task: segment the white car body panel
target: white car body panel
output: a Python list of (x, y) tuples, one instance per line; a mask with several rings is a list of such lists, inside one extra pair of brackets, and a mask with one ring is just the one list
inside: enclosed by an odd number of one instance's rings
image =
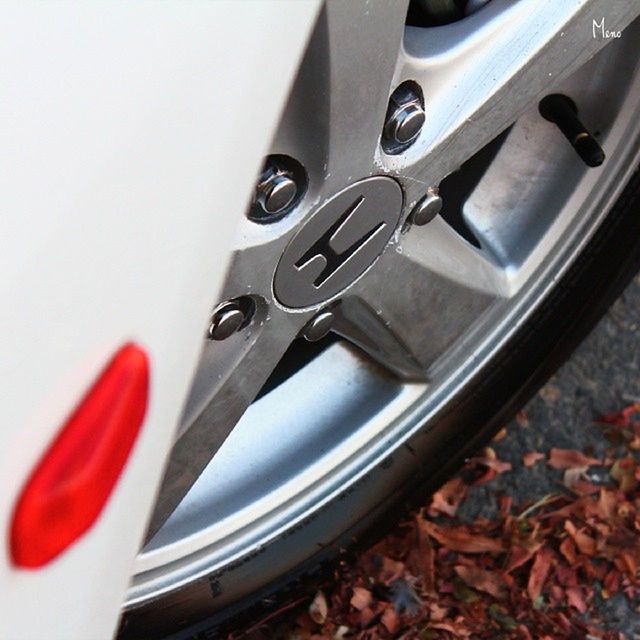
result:
[[(4, 527), (5, 551), (0, 560), (0, 637), (9, 640), (111, 638), (116, 628), (123, 597), (197, 357), (208, 316), (223, 276), (236, 219), (244, 214), (256, 176), (318, 10), (320, 0), (267, 2), (88, 2), (40, 3), (18, 0), (0, 5), (0, 117), (1, 145), (0, 288), (3, 306), (0, 367), (2, 386), (0, 445), (0, 520)], [(115, 351), (130, 339), (147, 348), (151, 358), (151, 400), (142, 433), (117, 488), (97, 524), (68, 551), (39, 571), (24, 571), (12, 566), (7, 543), (12, 511), (24, 483), (63, 422)]]

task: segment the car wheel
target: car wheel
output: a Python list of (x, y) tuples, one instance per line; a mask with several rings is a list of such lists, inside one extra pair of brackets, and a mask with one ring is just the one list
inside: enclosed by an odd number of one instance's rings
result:
[(443, 19), (441, 2), (336, 2), (323, 8), (247, 212), (242, 219), (225, 286), (213, 309), (200, 360), (144, 545), (136, 561), (120, 633), (122, 638), (161, 637), (175, 632), (188, 637), (247, 607), (322, 563), (390, 519), (389, 510), (403, 508), (442, 479), (525, 402), (590, 329), (638, 267), (640, 236), (638, 156), (640, 127), (639, 22), (608, 41), (592, 24), (604, 15), (612, 31), (631, 22), (638, 7), (621, 1), (614, 12), (607, 3), (506, 2), (470, 3)]

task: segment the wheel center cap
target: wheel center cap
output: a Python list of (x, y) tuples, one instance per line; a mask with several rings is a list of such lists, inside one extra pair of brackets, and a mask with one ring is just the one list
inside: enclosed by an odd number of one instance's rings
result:
[(403, 195), (400, 185), (392, 178), (377, 176), (359, 181), (343, 189), (322, 205), (290, 241), (280, 259), (275, 272), (273, 284), (275, 296), (282, 305), (293, 308), (302, 308), (315, 305), (334, 296), (349, 285), (365, 271), (382, 251), (395, 230), (402, 210)]

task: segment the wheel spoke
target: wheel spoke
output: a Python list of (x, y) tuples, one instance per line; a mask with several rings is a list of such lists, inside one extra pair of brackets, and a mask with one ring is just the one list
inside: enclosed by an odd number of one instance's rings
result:
[(367, 353), (394, 374), (406, 380), (424, 380), (426, 374), (420, 363), (414, 356), (409, 347), (405, 345), (393, 329), (389, 327), (380, 314), (362, 298), (357, 296), (347, 296), (335, 311), (336, 320), (333, 328), (334, 332), (344, 337)]
[(337, 0), (330, 0), (321, 13), (273, 145), (272, 152), (292, 155), (305, 166), (311, 177), (311, 186), (323, 184), (323, 193), (370, 174), (382, 130), (398, 56), (403, 37), (408, 0), (372, 0), (366, 3)]
[(381, 364), (394, 373), (408, 379), (425, 378), (430, 365), (469, 328), (494, 301), (509, 295), (509, 286), (506, 274), (482, 252), (469, 244), (440, 219), (436, 219), (427, 227), (413, 229), (403, 237), (401, 253), (391, 247), (350, 293), (358, 303), (346, 298), (336, 330), (362, 348)]
[(419, 139), (403, 157), (383, 158), (384, 163), (408, 177), (407, 192), (410, 201), (419, 196), (426, 185), (433, 185), (459, 166), (513, 122), (530, 104), (544, 95), (546, 87), (566, 77), (587, 61), (608, 41), (603, 37), (593, 37), (593, 20), (600, 22), (605, 15), (606, 28), (613, 31), (623, 29), (640, 11), (640, 5), (633, 0), (620, 0), (612, 12), (609, 0), (588, 0), (584, 2), (558, 2), (554, 0), (521, 0), (517, 3), (495, 0), (482, 10), (464, 21), (438, 29), (408, 28), (396, 83), (412, 78), (422, 85), (425, 95), (427, 118)]
[(183, 419), (183, 425), (172, 450), (148, 533), (148, 539), (159, 529), (197, 479), (258, 393), (299, 331), (304, 321), (303, 316), (297, 317), (274, 308), (269, 311), (270, 317), (266, 319), (266, 309), (258, 310), (252, 324), (223, 342), (209, 342), (205, 345), (192, 391)]

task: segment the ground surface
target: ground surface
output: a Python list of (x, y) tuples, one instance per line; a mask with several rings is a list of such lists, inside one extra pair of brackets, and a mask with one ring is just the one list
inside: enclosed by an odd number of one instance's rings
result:
[[(398, 531), (350, 565), (343, 565), (332, 580), (319, 585), (318, 591), (294, 607), (241, 635), (253, 638), (283, 637), (289, 640), (359, 638), (525, 638), (640, 638), (640, 465), (640, 279), (639, 275), (574, 355), (492, 444), (430, 501), (415, 518), (398, 526)], [(634, 403), (639, 403), (624, 415), (610, 416)], [(598, 418), (607, 415), (614, 425), (598, 424)], [(526, 466), (522, 456), (535, 453)]]
[[(529, 469), (521, 464), (522, 455), (529, 451), (547, 451), (554, 447), (579, 450), (592, 449), (596, 455), (603, 455), (611, 443), (604, 437), (602, 430), (593, 427), (594, 419), (640, 400), (640, 274), (634, 280), (600, 323), (569, 360), (525, 408), (528, 427), (523, 428), (516, 421), (508, 426), (506, 439), (493, 445), (499, 458), (513, 463), (513, 471), (495, 477), (491, 484), (473, 488), (457, 514), (461, 519), (469, 520), (479, 515), (489, 515), (496, 511), (496, 495), (511, 495), (518, 504), (539, 499), (558, 490), (559, 474), (547, 465), (537, 464)], [(619, 597), (598, 604), (604, 619), (610, 627), (623, 631), (628, 638), (640, 638), (640, 615), (630, 607), (626, 598)]]
[(508, 473), (495, 478), (491, 484), (473, 488), (458, 513), (459, 518), (468, 520), (480, 515), (492, 515), (496, 509), (496, 495), (510, 495), (517, 504), (541, 497), (557, 489), (558, 477), (547, 465), (537, 465), (528, 469), (521, 464), (522, 455), (530, 451), (547, 451), (553, 447), (582, 450), (592, 448), (597, 455), (603, 455), (610, 443), (599, 429), (593, 427), (594, 419), (640, 400), (640, 279), (639, 275), (571, 358), (524, 408), (525, 419), (515, 420), (508, 427), (505, 439), (492, 445), (499, 458), (512, 463), (514, 468)]

